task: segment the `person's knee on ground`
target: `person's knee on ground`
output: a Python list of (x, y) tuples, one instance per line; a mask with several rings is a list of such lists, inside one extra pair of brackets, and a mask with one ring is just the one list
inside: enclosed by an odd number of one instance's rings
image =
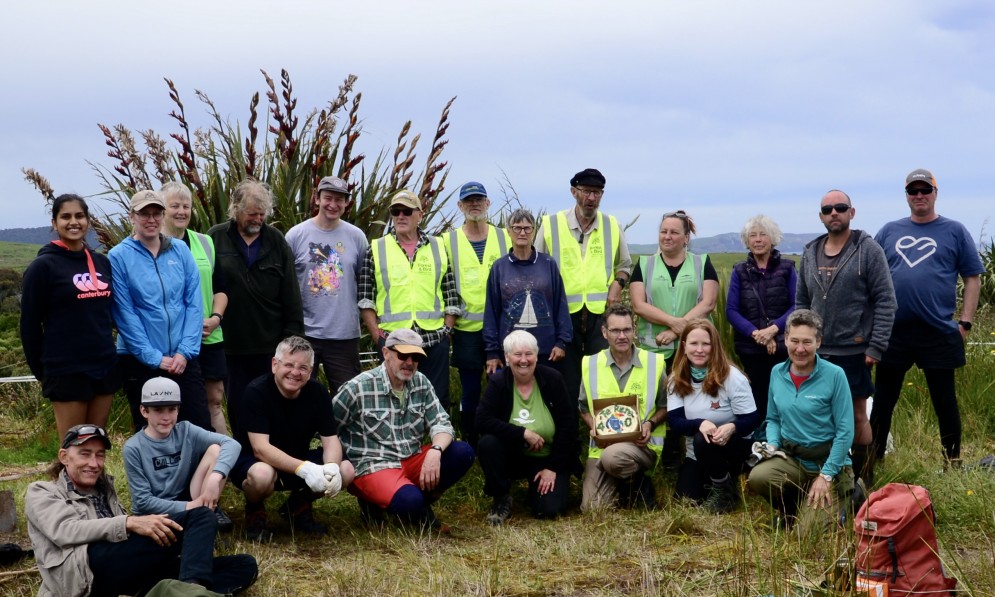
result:
[(600, 464), (602, 470), (607, 474), (617, 479), (628, 479), (640, 471), (640, 467), (639, 463), (622, 449), (620, 444), (616, 444), (606, 447), (601, 455)]

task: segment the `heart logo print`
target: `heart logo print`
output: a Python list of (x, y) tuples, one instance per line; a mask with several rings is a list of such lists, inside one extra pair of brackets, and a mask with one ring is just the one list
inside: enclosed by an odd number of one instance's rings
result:
[(903, 236), (896, 241), (895, 247), (897, 252), (908, 265), (912, 269), (937, 251), (937, 244), (935, 240), (929, 237), (917, 238), (910, 236)]

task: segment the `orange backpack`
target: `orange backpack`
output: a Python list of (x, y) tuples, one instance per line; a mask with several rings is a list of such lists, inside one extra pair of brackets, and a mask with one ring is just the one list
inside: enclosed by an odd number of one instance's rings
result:
[(938, 595), (948, 591), (952, 596), (957, 581), (945, 576), (940, 558), (935, 528), (935, 515), (928, 491), (921, 486), (891, 483), (870, 494), (855, 518), (854, 525), (858, 541), (856, 557), (856, 573), (858, 581), (864, 579), (888, 583), (889, 595), (903, 597), (917, 595)]

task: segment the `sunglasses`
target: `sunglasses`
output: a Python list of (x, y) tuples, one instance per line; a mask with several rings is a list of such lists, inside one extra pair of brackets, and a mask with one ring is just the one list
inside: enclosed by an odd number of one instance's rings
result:
[(414, 209), (409, 207), (404, 207), (392, 206), (390, 209), (390, 214), (395, 217), (401, 215), (409, 217), (414, 213)]
[(68, 431), (62, 443), (62, 448), (67, 449), (77, 441), (82, 443), (95, 436), (103, 438), (108, 438), (108, 434), (102, 427), (94, 425), (85, 425), (72, 429)]
[(823, 215), (827, 215), (831, 214), (834, 210), (838, 213), (842, 214), (850, 210), (851, 206), (845, 203), (837, 203), (832, 205), (826, 205), (822, 206), (820, 210)]
[(913, 197), (917, 195), (927, 195), (932, 193), (935, 189), (931, 186), (924, 187), (908, 188), (907, 187), (906, 192), (908, 196)]
[(688, 220), (688, 216), (684, 210), (677, 210), (677, 211), (665, 213), (663, 216), (663, 219), (671, 218), (673, 217), (684, 220)]
[(392, 347), (387, 348), (395, 354), (400, 361), (405, 361), (409, 359), (417, 364), (422, 362), (426, 358), (422, 354), (416, 353), (402, 353)]

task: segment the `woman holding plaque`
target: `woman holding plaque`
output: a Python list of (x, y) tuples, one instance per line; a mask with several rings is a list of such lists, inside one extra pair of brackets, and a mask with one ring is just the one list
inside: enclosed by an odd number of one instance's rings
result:
[(687, 458), (679, 470), (676, 491), (677, 496), (697, 501), (704, 497), (706, 482), (710, 487), (704, 506), (711, 512), (724, 513), (735, 510), (739, 502), (738, 477), (750, 452), (752, 441), (750, 435), (760, 422), (749, 382), (744, 374), (729, 362), (715, 327), (709, 320), (697, 319), (689, 321), (681, 335), (672, 372), (668, 381), (668, 424), (678, 433), (686, 437)]
[(539, 346), (534, 336), (521, 329), (508, 333), (503, 342), (505, 367), (491, 374), (477, 410), (476, 422), (479, 435), (477, 455), (485, 477), (484, 492), (493, 498), (493, 505), (485, 520), (492, 525), (501, 525), (510, 518), (513, 501), (510, 493), (513, 480), (524, 478), (528, 481), (528, 498), (533, 516), (540, 518), (555, 518), (566, 511), (570, 474), (580, 474), (578, 429), (576, 399), (570, 400), (562, 377), (556, 370), (537, 364)]

